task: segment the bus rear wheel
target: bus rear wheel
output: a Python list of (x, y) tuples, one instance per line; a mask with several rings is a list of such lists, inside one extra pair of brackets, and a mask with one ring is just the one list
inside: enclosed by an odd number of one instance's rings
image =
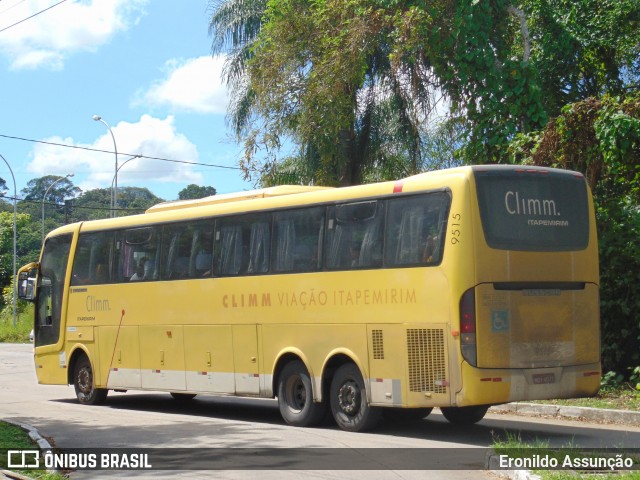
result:
[(286, 423), (293, 426), (308, 427), (320, 424), (327, 417), (327, 407), (326, 402), (319, 403), (313, 402), (313, 394), (311, 378), (304, 364), (300, 361), (292, 361), (285, 365), (280, 375), (278, 383), (278, 403), (281, 414)]
[(370, 430), (376, 427), (382, 416), (382, 409), (370, 406), (367, 401), (364, 381), (360, 372), (356, 365), (349, 363), (343, 365), (336, 371), (330, 386), (330, 404), (334, 419), (340, 428), (347, 431), (357, 432)]
[(189, 401), (193, 399), (198, 395), (196, 394), (187, 393), (175, 392), (170, 392), (170, 394), (174, 400), (178, 401), (179, 402), (185, 402)]
[(489, 406), (469, 406), (467, 407), (441, 407), (440, 409), (445, 418), (451, 423), (457, 425), (469, 425), (474, 424), (483, 419), (487, 412)]
[(79, 403), (87, 405), (98, 405), (104, 403), (108, 393), (107, 389), (96, 388), (94, 382), (94, 377), (91, 364), (87, 357), (84, 355), (75, 363), (73, 382), (77, 398)]

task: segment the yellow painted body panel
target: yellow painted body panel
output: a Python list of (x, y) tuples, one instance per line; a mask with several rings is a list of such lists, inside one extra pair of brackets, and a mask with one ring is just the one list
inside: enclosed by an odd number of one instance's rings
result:
[[(101, 359), (97, 373), (96, 384), (100, 387), (108, 386), (123, 388), (141, 388), (140, 367), (139, 330), (138, 326), (101, 326), (99, 330), (99, 348)], [(123, 379), (121, 373), (123, 369), (131, 371), (130, 375)]]
[[(581, 252), (516, 252), (489, 248), (484, 239), (471, 168), (463, 168), (416, 176), (397, 182), (254, 199), (249, 195), (241, 202), (205, 203), (201, 207), (160, 209), (156, 213), (92, 222), (65, 228), (63, 232), (124, 228), (247, 212), (392, 195), (400, 182), (403, 194), (446, 188), (452, 194), (441, 265), (436, 266), (371, 270), (288, 274), (96, 285), (67, 288), (64, 300), (61, 338), (58, 344), (35, 349), (40, 383), (67, 383), (66, 369), (60, 367), (60, 353), (68, 359), (71, 346), (84, 345), (94, 363), (98, 387), (155, 389), (180, 392), (273, 396), (277, 387), (274, 383), (280, 359), (293, 354), (305, 363), (313, 381), (315, 400), (323, 399), (322, 384), (332, 359), (348, 357), (359, 367), (367, 385), (367, 396), (373, 405), (407, 407), (494, 404), (517, 400), (591, 394), (599, 382), (598, 276), (595, 228), (591, 220), (590, 245)], [(476, 287), (478, 361), (481, 368), (472, 367), (461, 358), (459, 306), (463, 292)], [(512, 291), (495, 291), (495, 282), (549, 282), (586, 282), (585, 292), (535, 297)], [(492, 323), (504, 311), (508, 312), (510, 331), (497, 331)], [(562, 321), (550, 324), (546, 317), (559, 311)], [(554, 373), (553, 383), (536, 383), (538, 378), (550, 379), (545, 373)], [(535, 356), (533, 361), (518, 349), (524, 345)], [(520, 318), (534, 319), (529, 323), (518, 322)]]

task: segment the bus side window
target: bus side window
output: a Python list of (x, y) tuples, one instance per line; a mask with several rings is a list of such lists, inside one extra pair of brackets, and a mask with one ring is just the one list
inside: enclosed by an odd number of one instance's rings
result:
[(265, 213), (260, 215), (251, 215), (221, 219), (216, 230), (216, 248), (218, 255), (215, 264), (215, 274), (222, 276), (248, 274), (267, 273), (269, 269), (270, 243), (270, 215)]
[(163, 232), (161, 254), (161, 268), (160, 274), (162, 279), (168, 280), (172, 280), (188, 278), (189, 274), (189, 267), (194, 231), (194, 226), (186, 223), (178, 223), (164, 226)]
[(214, 221), (206, 221), (195, 226), (192, 233), (190, 258), (189, 259), (189, 270), (188, 274), (189, 278), (199, 278), (211, 276), (213, 261), (213, 231)]
[(274, 214), (274, 232), (273, 271), (278, 272), (303, 272), (318, 271), (321, 265), (320, 260), (321, 245), (325, 221), (325, 207), (315, 207), (292, 211), (281, 212)]
[(155, 227), (144, 227), (140, 228), (134, 228), (120, 232), (118, 244), (119, 248), (119, 269), (121, 281), (142, 281), (157, 280), (159, 276), (159, 249), (157, 243), (157, 231)]
[(110, 266), (111, 262), (114, 236), (112, 232), (80, 233), (75, 253), (72, 270), (71, 285), (102, 284), (111, 283)]
[(382, 252), (384, 225), (384, 202), (368, 201), (331, 206), (327, 224), (326, 266), (330, 269), (378, 268), (382, 266)]
[(442, 256), (442, 244), (444, 228), (448, 209), (448, 194), (439, 192), (427, 194), (388, 200), (389, 209), (385, 257), (387, 266), (435, 265), (440, 263)]

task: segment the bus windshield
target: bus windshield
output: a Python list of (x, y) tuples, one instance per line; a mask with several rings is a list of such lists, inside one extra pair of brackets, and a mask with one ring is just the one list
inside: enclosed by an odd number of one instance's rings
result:
[(572, 172), (533, 168), (521, 169), (507, 169), (492, 167), (479, 167), (474, 169), (480, 211), (484, 233), (488, 246), (497, 249), (531, 251), (559, 251), (582, 250), (587, 247), (589, 231), (589, 215), (586, 183), (583, 176)]

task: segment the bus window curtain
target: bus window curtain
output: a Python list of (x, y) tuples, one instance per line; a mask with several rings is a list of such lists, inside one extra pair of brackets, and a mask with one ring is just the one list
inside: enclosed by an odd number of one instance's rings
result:
[(284, 219), (277, 222), (277, 230), (275, 270), (281, 272), (293, 270), (294, 264), (294, 249), (296, 236), (295, 231), (295, 225), (293, 221), (289, 219)]
[(400, 227), (398, 233), (398, 241), (395, 259), (395, 264), (399, 265), (417, 263), (421, 261), (421, 237), (424, 225), (424, 215), (423, 208), (418, 206), (413, 206), (404, 211), (402, 215)]
[(242, 260), (242, 230), (240, 225), (233, 225), (231, 226), (225, 226), (221, 228), (221, 241), (220, 264), (219, 273), (223, 275), (234, 275), (240, 272)]
[(260, 222), (251, 224), (250, 243), (250, 254), (249, 263), (247, 269), (247, 273), (263, 273), (268, 271), (269, 249), (269, 224), (264, 222)]
[(361, 246), (359, 255), (358, 266), (362, 267), (377, 266), (381, 265), (381, 247), (382, 247), (380, 235), (382, 223), (383, 215), (378, 215), (374, 220), (370, 221), (366, 229)]
[(327, 255), (327, 267), (332, 268), (340, 268), (344, 266), (341, 261), (344, 256), (344, 248), (348, 247), (348, 245), (343, 245), (342, 238), (343, 240), (345, 227), (336, 221), (334, 227), (330, 232), (330, 236)]

